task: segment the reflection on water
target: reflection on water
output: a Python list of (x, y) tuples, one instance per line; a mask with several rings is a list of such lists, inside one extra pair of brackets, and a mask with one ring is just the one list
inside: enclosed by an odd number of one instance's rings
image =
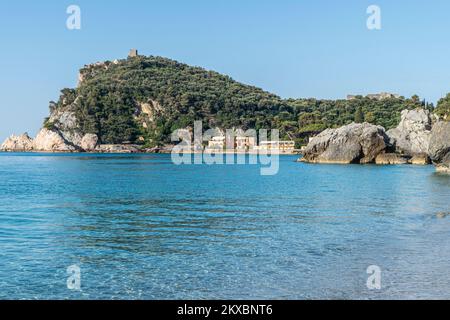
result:
[[(360, 299), (395, 298), (450, 298), (450, 280), (446, 275), (450, 259), (449, 241), (450, 219), (437, 219), (436, 212), (450, 212), (450, 177), (434, 173), (432, 167), (394, 166), (320, 166), (295, 163), (295, 157), (281, 157), (280, 172), (275, 176), (260, 176), (259, 166), (227, 165), (218, 166), (196, 165), (174, 166), (167, 155), (10, 155), (0, 155), (0, 292), (0, 298), (50, 299), (194, 299), (201, 298), (268, 299), (355, 298)], [(66, 288), (66, 267), (78, 264), (82, 271), (82, 292), (72, 292)], [(379, 265), (383, 272), (382, 290), (374, 292), (366, 288), (368, 265)]]

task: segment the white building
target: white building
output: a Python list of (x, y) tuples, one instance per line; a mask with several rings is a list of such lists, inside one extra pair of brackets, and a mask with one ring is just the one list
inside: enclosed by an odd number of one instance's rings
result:
[(255, 137), (251, 137), (240, 136), (236, 137), (236, 142), (235, 146), (236, 150), (241, 151), (248, 151), (254, 149), (256, 145), (256, 139)]
[(212, 138), (208, 143), (208, 149), (221, 150), (223, 150), (225, 146), (225, 142), (226, 138), (223, 136), (214, 136), (216, 137), (212, 137)]
[(272, 150), (277, 151), (281, 153), (293, 153), (295, 149), (295, 142), (293, 141), (261, 141), (258, 148), (259, 150), (268, 151)]

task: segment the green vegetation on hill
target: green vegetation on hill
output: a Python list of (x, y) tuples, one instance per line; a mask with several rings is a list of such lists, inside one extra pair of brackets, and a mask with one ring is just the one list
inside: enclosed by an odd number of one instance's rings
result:
[(438, 116), (447, 120), (450, 120), (450, 92), (447, 96), (439, 100), (435, 112)]
[(414, 109), (419, 107), (433, 110), (433, 105), (420, 100), (416, 95), (410, 99), (400, 98), (392, 98), (381, 100), (376, 100), (365, 97), (357, 97), (352, 100), (322, 100), (310, 99), (286, 100), (290, 105), (294, 107), (295, 113), (298, 114), (298, 120), (297, 137), (303, 137), (313, 135), (327, 128), (334, 128), (349, 124), (353, 122), (367, 122), (385, 127), (388, 130), (397, 126), (400, 121), (401, 111), (405, 109)]
[[(204, 128), (279, 129), (281, 138), (297, 140), (299, 144), (305, 142), (307, 137), (329, 127), (338, 127), (355, 121), (359, 122), (366, 121), (384, 126), (388, 129), (396, 126), (400, 119), (400, 113), (402, 109), (421, 107), (432, 108), (432, 106), (420, 101), (417, 96), (410, 99), (395, 98), (379, 101), (361, 97), (351, 100), (338, 100), (294, 99), (284, 100), (277, 96), (255, 87), (242, 84), (224, 75), (164, 58), (139, 56), (115, 63), (109, 62), (97, 65), (89, 66), (80, 71), (84, 78), (77, 89), (63, 89), (60, 100), (52, 108), (62, 108), (69, 105), (76, 114), (82, 133), (97, 133), (102, 143), (139, 142), (140, 136), (148, 146), (170, 142), (170, 135), (175, 129), (192, 127), (195, 120), (203, 120)], [(162, 107), (152, 110), (152, 114), (147, 116), (145, 127), (139, 109), (139, 104), (155, 102)]]

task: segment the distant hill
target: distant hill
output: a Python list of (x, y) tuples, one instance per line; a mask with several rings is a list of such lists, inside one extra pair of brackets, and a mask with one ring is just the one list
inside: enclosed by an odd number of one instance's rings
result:
[(434, 108), (416, 97), (411, 99), (399, 98), (386, 99), (381, 101), (360, 97), (350, 100), (284, 99), (258, 88), (237, 82), (225, 75), (180, 63), (166, 58), (138, 56), (123, 60), (109, 61), (86, 66), (80, 70), (80, 82), (76, 89), (64, 89), (58, 102), (52, 102), (50, 106), (51, 116), (45, 120), (44, 127), (61, 131), (66, 139), (75, 133), (78, 137), (88, 133), (97, 134), (101, 143), (121, 143), (125, 142), (140, 143), (151, 146), (169, 142), (170, 135), (175, 129), (191, 127), (196, 120), (203, 120), (205, 127), (215, 128), (270, 129), (279, 129), (282, 138), (297, 140), (299, 144), (304, 142), (308, 136), (319, 132), (326, 128), (344, 125), (356, 121), (366, 121), (384, 126), (387, 130), (398, 124), (401, 110), (419, 107)]

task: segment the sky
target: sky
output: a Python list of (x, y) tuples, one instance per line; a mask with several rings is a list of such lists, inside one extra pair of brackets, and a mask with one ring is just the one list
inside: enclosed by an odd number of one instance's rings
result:
[[(343, 99), (348, 94), (365, 94), (386, 91), (408, 96), (416, 94), (430, 102), (435, 102), (450, 91), (450, 42), (448, 38), (450, 27), (450, 0), (421, 1), (417, 0), (340, 0), (160, 0), (114, 0), (30, 1), (16, 0), (0, 2), (0, 141), (12, 134), (29, 133), (35, 136), (48, 112), (48, 101), (57, 100), (61, 89), (76, 86), (78, 71), (83, 65), (99, 61), (125, 58), (130, 48), (137, 48), (141, 54), (162, 56), (229, 75), (238, 81), (257, 86), (285, 98), (310, 98)], [(70, 5), (78, 5), (81, 10), (81, 30), (69, 30), (65, 24), (69, 16), (66, 11)], [(369, 30), (366, 23), (369, 16), (366, 9), (371, 5), (377, 5), (381, 11), (381, 30)]]

